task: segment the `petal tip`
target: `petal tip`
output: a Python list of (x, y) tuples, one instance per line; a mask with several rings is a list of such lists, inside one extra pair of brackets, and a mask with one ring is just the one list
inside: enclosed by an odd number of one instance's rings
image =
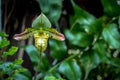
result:
[(59, 36), (60, 34), (60, 40), (64, 41), (65, 39), (64, 35), (60, 33)]

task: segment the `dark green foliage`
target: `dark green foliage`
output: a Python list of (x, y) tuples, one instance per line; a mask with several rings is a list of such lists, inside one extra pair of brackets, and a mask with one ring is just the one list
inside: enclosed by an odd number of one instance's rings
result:
[[(21, 66), (21, 65), (23, 62), (24, 61), (20, 58), (16, 59), (13, 61), (9, 61), (5, 62), (5, 58), (6, 60), (8, 56), (12, 56), (17, 52), (18, 48), (18, 47), (13, 46), (8, 49), (8, 51), (3, 51), (3, 49), (7, 47), (10, 43), (9, 39), (8, 41), (6, 37), (7, 35), (8, 37), (8, 35), (2, 32), (1, 34), (0, 32), (0, 35), (2, 38), (0, 42), (0, 47), (1, 45), (0, 50), (1, 50), (0, 53), (1, 54), (0, 59), (0, 80), (23, 80), (21, 79), (26, 80), (30, 80), (31, 79), (31, 75), (29, 71)], [(5, 77), (7, 78), (4, 78)]]
[[(111, 77), (113, 78), (110, 78), (114, 80), (116, 79), (120, 79), (118, 76), (120, 73), (120, 59), (118, 55), (119, 55), (120, 51), (119, 52), (120, 46), (120, 34), (118, 28), (120, 28), (120, 16), (119, 18), (120, 13), (120, 9), (119, 5), (116, 0), (101, 0), (102, 6), (103, 4), (104, 13), (102, 17), (97, 18), (83, 9), (76, 5), (73, 0), (71, 0), (72, 5), (74, 10), (74, 15), (70, 15), (69, 18), (70, 25), (70, 29), (63, 30), (67, 41), (68, 41), (66, 46), (65, 42), (61, 42), (54, 40), (49, 40), (50, 50), (50, 57), (52, 57), (54, 59), (52, 64), (49, 64), (43, 66), (48, 68), (45, 70), (41, 68), (41, 71), (43, 71), (43, 73), (41, 72), (42, 75), (44, 72), (48, 72), (44, 75), (38, 78), (44, 79), (42, 78), (43, 76), (45, 80), (49, 79), (50, 80), (59, 80), (57, 79), (63, 77), (61, 78), (68, 80), (86, 80), (91, 79), (89, 80), (101, 78), (104, 79)], [(46, 4), (55, 1), (50, 1), (46, 0), (42, 1), (39, 0), (40, 7), (43, 12), (49, 14), (53, 10), (49, 11), (51, 6)], [(31, 59), (32, 58), (33, 58), (32, 63), (35, 60), (35, 64), (32, 65), (36, 66), (35, 65), (38, 61), (36, 60), (39, 60), (37, 56), (35, 58), (33, 55), (29, 55)], [(33, 52), (29, 50), (31, 49), (31, 47), (28, 51), (28, 53)], [(46, 15), (50, 18), (51, 15)], [(112, 76), (110, 76), (108, 75), (112, 74)], [(95, 74), (94, 71), (97, 71)], [(58, 17), (60, 13), (61, 12), (59, 12)], [(107, 76), (103, 75), (106, 74)], [(45, 5), (42, 4), (44, 3)]]
[(82, 76), (82, 74), (79, 66), (76, 61), (72, 60), (74, 61), (70, 60), (68, 61), (66, 61), (60, 64), (59, 69), (60, 73), (61, 73), (66, 76), (69, 80), (80, 80)]
[[(42, 53), (38, 51), (37, 50), (33, 45), (29, 45), (25, 47), (25, 51), (26, 51), (33, 65), (35, 71), (38, 69), (38, 72), (37, 79), (44, 80), (100, 80), (98, 79), (107, 80), (118, 80), (120, 79), (119, 74), (120, 76), (120, 31), (119, 33), (120, 27), (120, 6), (117, 2), (117, 0), (101, 0), (101, 3), (103, 7), (104, 12), (103, 15), (98, 18), (97, 18), (85, 10), (80, 7), (72, 0), (71, 0), (72, 6), (74, 10), (74, 15), (70, 15), (69, 18), (70, 28), (68, 28), (63, 31), (65, 35), (66, 39), (66, 41), (58, 41), (51, 39), (49, 39), (48, 54), (42, 52)], [(29, 71), (28, 71), (24, 68), (20, 66), (24, 60), (20, 59), (16, 59), (15, 61), (9, 63), (5, 63), (2, 61), (0, 61), (0, 70), (1, 70), (0, 74), (6, 74), (10, 75), (9, 79), (10, 80), (14, 79), (19, 80), (30, 80), (35, 77), (33, 75), (32, 78)], [(46, 14), (46, 15), (50, 20), (53, 24), (56, 24), (60, 18), (60, 17), (62, 10), (62, 0), (38, 0), (38, 2), (40, 6), (41, 11)], [(7, 50), (7, 51), (3, 52), (2, 58), (6, 58), (9, 55), (13, 55), (17, 50), (18, 49), (14, 46)], [(4, 37), (8, 35), (2, 33), (0, 34), (3, 38), (0, 42), (0, 49), (5, 47), (9, 45), (11, 43)], [(52, 27), (50, 22), (49, 22), (43, 17), (43, 21), (47, 21), (47, 23), (44, 23), (41, 27)], [(42, 61), (40, 65), (40, 68), (37, 68), (37, 65), (40, 61), (40, 53), (42, 54)], [(34, 21), (32, 27), (38, 27), (39, 23), (38, 25), (33, 25), (42, 20), (39, 20), (39, 19)], [(15, 74), (14, 73), (11, 77), (10, 73), (14, 72)]]
[(61, 60), (65, 58), (66, 54), (67, 50), (66, 52), (67, 49), (64, 41), (63, 42), (51, 39), (49, 42), (50, 43), (50, 47), (51, 51), (50, 54), (52, 58), (56, 59)]
[(109, 16), (114, 17), (115, 16), (119, 16), (120, 14), (120, 6), (117, 2), (117, 0), (101, 0), (102, 4), (104, 8), (104, 12)]
[(81, 47), (85, 47), (89, 46), (92, 42), (93, 38), (93, 36), (88, 34), (84, 32), (72, 32), (68, 30), (67, 31), (66, 29), (65, 34), (70, 43), (73, 45)]

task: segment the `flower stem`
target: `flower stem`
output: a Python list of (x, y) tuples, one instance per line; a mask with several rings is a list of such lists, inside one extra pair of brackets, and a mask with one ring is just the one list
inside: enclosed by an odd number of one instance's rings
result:
[(35, 70), (34, 80), (37, 80), (37, 75), (39, 71), (40, 67), (40, 65), (42, 62), (42, 52), (40, 52), (40, 62), (38, 63), (36, 71)]

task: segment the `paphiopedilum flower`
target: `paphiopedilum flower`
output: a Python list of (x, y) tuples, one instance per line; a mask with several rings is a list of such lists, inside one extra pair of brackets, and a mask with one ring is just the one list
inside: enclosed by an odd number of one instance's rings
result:
[(47, 18), (42, 12), (40, 15), (41, 16), (39, 16), (33, 21), (32, 26), (32, 27), (27, 29), (23, 32), (19, 34), (15, 34), (13, 38), (16, 40), (24, 40), (33, 36), (34, 36), (35, 41), (35, 45), (38, 50), (42, 52), (43, 51), (47, 48), (48, 39), (51, 38), (58, 40), (62, 40), (61, 41), (65, 40), (65, 38), (63, 34), (59, 33), (56, 29), (52, 28), (51, 29), (51, 24)]

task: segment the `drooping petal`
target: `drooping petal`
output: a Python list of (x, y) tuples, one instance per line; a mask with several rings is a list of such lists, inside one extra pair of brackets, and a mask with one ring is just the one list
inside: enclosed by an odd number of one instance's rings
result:
[(49, 37), (54, 39), (62, 41), (66, 39), (65, 38), (64, 35), (56, 30), (56, 29), (51, 28), (46, 30), (49, 35)]
[(24, 40), (28, 38), (33, 36), (37, 31), (35, 31), (30, 28), (28, 29), (27, 29), (23, 32), (19, 34), (15, 34), (13, 37), (13, 39), (18, 40)]

